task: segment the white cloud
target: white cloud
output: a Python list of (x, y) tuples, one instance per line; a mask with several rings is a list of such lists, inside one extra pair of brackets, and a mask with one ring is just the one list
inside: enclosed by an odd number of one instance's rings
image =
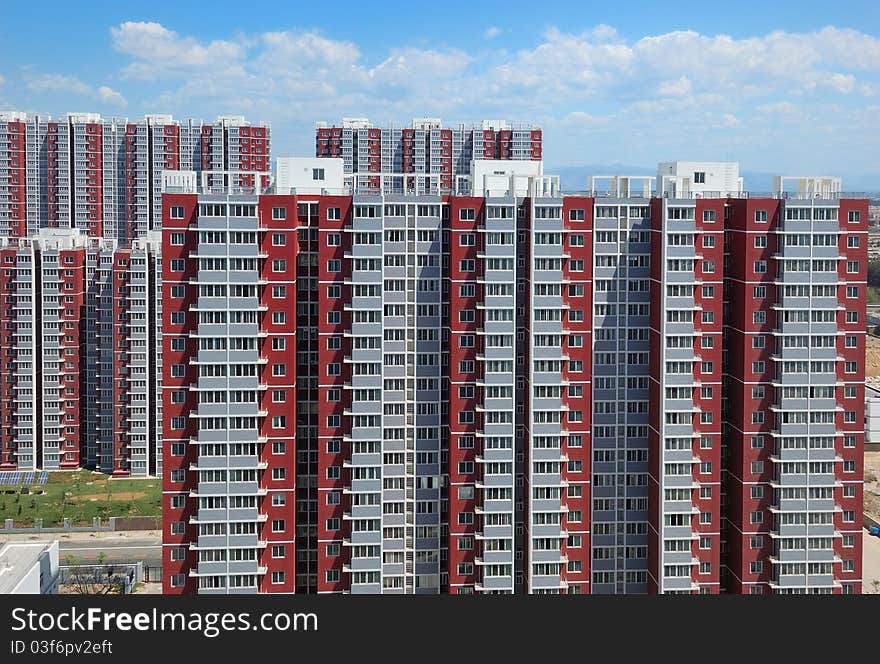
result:
[(854, 91), (856, 81), (854, 75), (848, 74), (834, 73), (830, 79), (830, 86), (837, 91), (841, 93), (849, 93)]
[(589, 33), (592, 39), (597, 42), (610, 41), (618, 41), (620, 37), (616, 29), (613, 27), (606, 24), (599, 24)]
[(2, 86), (5, 84), (6, 80), (1, 74), (0, 76), (0, 86)]
[(127, 101), (121, 93), (106, 85), (102, 85), (96, 88), (76, 77), (57, 74), (38, 74), (29, 78), (26, 83), (26, 87), (33, 92), (43, 94), (52, 94), (56, 95), (66, 93), (91, 98), (106, 104), (123, 107), (127, 105)]
[(136, 60), (125, 69), (125, 73), (132, 78), (149, 79), (172, 74), (182, 75), (194, 71), (212, 70), (218, 74), (235, 68), (244, 56), (246, 49), (241, 43), (218, 39), (204, 44), (191, 37), (184, 37), (156, 22), (125, 22), (111, 29), (112, 46), (119, 52), (132, 57)]
[(109, 104), (121, 106), (123, 107), (127, 105), (125, 98), (118, 92), (107, 86), (100, 86), (97, 91), (99, 99), (104, 102)]
[[(629, 145), (662, 144), (668, 155), (685, 141), (703, 141), (711, 148), (714, 135), (732, 141), (773, 142), (781, 151), (797, 144), (816, 122), (840, 132), (855, 131), (831, 105), (851, 109), (880, 94), (880, 38), (855, 30), (830, 27), (799, 33), (780, 31), (744, 37), (684, 30), (626, 38), (604, 23), (578, 33), (550, 26), (534, 46), (510, 51), (498, 48), (467, 52), (443, 44), (427, 48), (402, 42), (379, 53), (356, 42), (313, 30), (278, 30), (250, 35), (226, 34), (212, 40), (176, 32), (156, 22), (125, 22), (111, 29), (112, 47), (123, 56), (122, 81), (115, 89), (89, 92), (121, 105), (138, 94), (124, 78), (150, 80), (153, 97), (143, 110), (160, 108), (187, 115), (238, 112), (289, 126), (275, 134), (279, 145), (286, 132), (305, 132), (304, 146), (313, 120), (337, 120), (344, 115), (368, 116), (376, 122), (401, 122), (415, 115), (441, 116), (448, 122), (493, 117), (540, 122), (549, 127), (588, 127), (623, 161)], [(556, 146), (548, 130), (546, 155), (577, 150), (562, 138)], [(880, 136), (880, 120), (864, 113), (858, 120), (863, 135), (866, 126)], [(504, 33), (499, 26), (489, 26), (482, 34), (490, 40)], [(750, 131), (723, 131), (740, 126)]]
[(582, 111), (572, 111), (562, 118), (561, 124), (567, 126), (589, 126), (604, 125), (608, 123), (610, 118), (598, 116)]
[(42, 74), (30, 78), (26, 84), (26, 87), (33, 92), (42, 93), (48, 92), (53, 93), (62, 92), (66, 92), (85, 95), (91, 93), (91, 88), (85, 83), (76, 77), (57, 74)]
[(658, 94), (665, 96), (685, 96), (689, 94), (693, 91), (693, 86), (689, 78), (685, 76), (682, 76), (677, 80), (662, 82), (658, 88)]
[(792, 102), (786, 101), (772, 103), (759, 105), (756, 110), (760, 113), (774, 115), (787, 115), (796, 112), (797, 108)]

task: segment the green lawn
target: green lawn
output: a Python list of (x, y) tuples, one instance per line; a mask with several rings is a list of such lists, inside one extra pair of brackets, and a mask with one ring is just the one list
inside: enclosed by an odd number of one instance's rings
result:
[[(20, 494), (17, 489), (13, 494), (6, 493), (11, 487), (0, 488), (0, 521), (12, 518), (16, 526), (32, 526), (35, 519), (43, 518), (43, 526), (48, 527), (61, 523), (63, 518), (70, 518), (73, 525), (91, 524), (93, 517), (107, 518), (125, 516), (159, 516), (161, 512), (161, 480), (156, 478), (138, 479), (118, 479), (110, 480), (108, 475), (87, 470), (70, 472), (51, 472), (45, 486), (31, 485), (31, 494)], [(41, 489), (46, 492), (42, 495), (32, 493)]]

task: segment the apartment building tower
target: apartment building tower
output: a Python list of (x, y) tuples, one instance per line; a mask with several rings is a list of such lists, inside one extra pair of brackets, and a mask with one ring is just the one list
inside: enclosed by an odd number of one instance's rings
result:
[[(148, 231), (161, 228), (162, 173), (166, 170), (216, 170), (221, 185), (232, 176), (234, 186), (254, 186), (254, 175), (237, 175), (240, 171), (269, 173), (271, 128), (266, 124), (253, 125), (240, 116), (220, 116), (213, 122), (191, 119), (177, 122), (169, 115), (148, 115), (141, 119), (105, 118), (95, 113), (69, 113), (63, 118), (17, 112), (0, 112), (0, 235), (7, 237), (30, 237), (43, 228), (75, 228), (92, 237), (116, 240), (120, 246), (129, 246), (134, 239), (145, 237)], [(223, 175), (224, 170), (236, 175)]]
[(135, 241), (131, 247), (121, 249), (115, 241), (91, 238), (74, 229), (45, 229), (28, 238), (3, 238), (0, 252), (3, 333), (0, 337), (0, 381), (3, 385), (0, 467), (19, 470), (69, 470), (87, 466), (120, 476), (143, 476), (161, 474), (161, 456), (157, 455), (161, 410), (156, 407), (157, 369), (162, 357), (156, 351), (155, 336), (161, 321), (156, 304), (160, 286), (157, 280), (158, 248), (153, 237)]
[[(470, 176), (471, 162), (475, 160), (491, 160), (542, 161), (542, 129), (533, 125), (513, 125), (503, 120), (484, 120), (477, 124), (460, 124), (454, 127), (444, 127), (440, 118), (415, 118), (409, 127), (373, 126), (367, 118), (343, 118), (340, 125), (329, 125), (325, 121), (316, 125), (316, 157), (342, 158), (345, 173), (421, 173), (438, 175), (441, 190), (447, 192), (456, 187), (458, 178)], [(366, 179), (371, 187), (378, 187), (378, 177)]]
[(738, 593), (861, 593), (862, 456), (864, 439), (864, 361), (867, 252), (867, 201), (841, 196), (839, 179), (793, 178), (793, 191), (787, 195), (783, 180), (777, 180), (774, 196), (730, 200), (726, 225), (727, 241), (725, 347), (726, 413), (724, 418), (726, 453), (726, 589)]
[(443, 174), (425, 173), (411, 191), (411, 174), (319, 168), (312, 159), (288, 166), (284, 188), (246, 193), (228, 183), (223, 193), (207, 173), (163, 198), (163, 399), (166, 592), (447, 593), (558, 593), (563, 594), (861, 592), (860, 529), (863, 378), (866, 200), (845, 195), (834, 178), (779, 179), (771, 196), (744, 193), (736, 164), (696, 162), (661, 163), (656, 177), (594, 177), (587, 195), (563, 196), (557, 179), (525, 165), (473, 178), (457, 191), (445, 192)]

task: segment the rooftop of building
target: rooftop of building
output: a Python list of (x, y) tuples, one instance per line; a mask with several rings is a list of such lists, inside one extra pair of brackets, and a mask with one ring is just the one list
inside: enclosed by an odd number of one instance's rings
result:
[(212, 121), (189, 117), (182, 120), (175, 120), (171, 114), (146, 114), (141, 118), (132, 118), (116, 116), (106, 117), (94, 112), (68, 112), (60, 116), (53, 117), (49, 114), (36, 113), (11, 110), (0, 111), (0, 122), (26, 122), (34, 120), (46, 122), (53, 122), (66, 121), (72, 123), (100, 123), (104, 122), (129, 123), (137, 124), (141, 123), (162, 125), (169, 124), (183, 124), (192, 122), (196, 123), (221, 125), (229, 127), (244, 126), (270, 127), (272, 123), (266, 122), (255, 123), (248, 121), (243, 115), (219, 115)]
[(316, 122), (316, 129), (338, 128), (347, 129), (368, 129), (373, 128), (394, 130), (411, 129), (421, 130), (442, 129), (498, 131), (515, 130), (540, 130), (541, 126), (531, 123), (511, 123), (502, 119), (484, 119), (479, 121), (461, 122), (445, 126), (440, 118), (413, 118), (410, 124), (406, 125), (392, 121), (390, 122), (371, 123), (368, 118), (343, 117), (340, 124), (324, 122)]
[(42, 554), (57, 545), (57, 541), (23, 541), (13, 540), (0, 545), (0, 595), (12, 593), (39, 560)]

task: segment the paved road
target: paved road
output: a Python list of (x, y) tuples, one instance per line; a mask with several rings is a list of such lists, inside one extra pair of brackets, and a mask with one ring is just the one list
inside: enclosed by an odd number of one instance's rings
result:
[(0, 537), (0, 541), (7, 539), (58, 539), (62, 565), (67, 556), (74, 556), (79, 564), (96, 564), (99, 554), (104, 553), (108, 562), (121, 563), (133, 563), (139, 561), (151, 566), (161, 566), (161, 535), (156, 531), (131, 531), (129, 532), (83, 533), (70, 534), (54, 533), (43, 533), (38, 536), (21, 534)]
[(97, 538), (90, 541), (60, 541), (60, 556), (63, 562), (66, 556), (74, 556), (79, 563), (84, 564), (96, 563), (98, 558), (101, 553), (105, 554), (107, 562), (122, 563), (130, 563), (141, 561), (152, 566), (161, 566), (161, 545), (158, 538), (101, 539)]

